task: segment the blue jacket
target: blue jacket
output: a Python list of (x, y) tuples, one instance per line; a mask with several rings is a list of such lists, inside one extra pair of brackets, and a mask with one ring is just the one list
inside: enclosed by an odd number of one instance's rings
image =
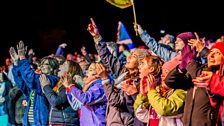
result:
[[(49, 103), (46, 98), (41, 89), (39, 80), (40, 74), (35, 73), (33, 69), (31, 68), (28, 60), (26, 59), (24, 59), (19, 61), (17, 66), (14, 66), (12, 71), (13, 73), (14, 79), (17, 85), (27, 98), (28, 105), (26, 108), (23, 119), (23, 126), (28, 126), (28, 113), (30, 102), (30, 95), (31, 91), (34, 91), (34, 125), (37, 126), (46, 126), (48, 125), (49, 111), (50, 107)], [(49, 75), (47, 76), (51, 83), (51, 87), (55, 87), (54, 86), (59, 80), (60, 79), (56, 76), (53, 76)]]

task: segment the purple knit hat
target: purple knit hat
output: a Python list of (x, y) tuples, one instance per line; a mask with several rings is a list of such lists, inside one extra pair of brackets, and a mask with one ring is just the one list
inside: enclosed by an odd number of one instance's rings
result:
[(182, 41), (183, 39), (183, 41), (185, 44), (186, 46), (188, 44), (188, 40), (193, 39), (195, 39), (195, 37), (193, 33), (191, 32), (182, 32), (184, 33), (180, 33), (176, 38), (180, 38)]

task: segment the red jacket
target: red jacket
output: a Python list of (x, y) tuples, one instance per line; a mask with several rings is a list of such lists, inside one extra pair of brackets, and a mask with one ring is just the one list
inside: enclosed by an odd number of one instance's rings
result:
[[(221, 96), (222, 96), (222, 100), (221, 98), (222, 101), (219, 99), (211, 97), (210, 100), (212, 106), (215, 107), (219, 107), (218, 120), (217, 125), (221, 125), (221, 121), (224, 120), (224, 117), (222, 117), (223, 110), (224, 100), (223, 101), (224, 94), (224, 76), (223, 74), (224, 64), (223, 62), (220, 66), (220, 69), (218, 73), (213, 74), (213, 75), (210, 82), (210, 90), (212, 94), (217, 95), (217, 94)], [(220, 101), (222, 103), (220, 105)]]

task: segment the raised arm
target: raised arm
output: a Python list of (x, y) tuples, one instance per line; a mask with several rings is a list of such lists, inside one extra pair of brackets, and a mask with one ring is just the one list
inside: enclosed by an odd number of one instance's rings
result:
[(137, 25), (134, 25), (134, 29), (137, 31), (138, 31), (139, 34), (141, 39), (150, 50), (151, 50), (162, 59), (165, 61), (169, 61), (178, 55), (179, 54), (166, 48), (162, 46), (153, 38), (145, 31), (142, 28), (139, 24), (135, 24)]
[(95, 104), (99, 102), (106, 102), (106, 99), (102, 85), (100, 80), (97, 81), (93, 83), (95, 84), (92, 84), (92, 85), (87, 91), (83, 92), (75, 86), (74, 86), (68, 90), (67, 89), (67, 94), (71, 94), (71, 96), (75, 97), (78, 101), (84, 105), (88, 105)]
[(93, 19), (91, 17), (91, 22), (88, 26), (88, 29), (87, 29), (89, 32), (93, 37), (95, 44), (96, 49), (101, 59), (101, 61), (105, 66), (107, 69), (111, 71), (111, 73), (115, 74), (115, 76), (118, 76), (121, 72), (124, 64), (122, 63), (124, 62), (119, 61), (119, 59), (111, 54), (107, 47), (106, 43), (101, 36), (95, 23)]
[(56, 56), (63, 55), (64, 50), (67, 45), (66, 43), (63, 43), (59, 45), (57, 49), (55, 56), (56, 54)]

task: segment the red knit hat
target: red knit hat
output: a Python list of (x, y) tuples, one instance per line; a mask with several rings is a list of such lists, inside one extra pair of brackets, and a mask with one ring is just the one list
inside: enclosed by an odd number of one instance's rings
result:
[(143, 45), (138, 46), (139, 49), (147, 49), (147, 47)]
[(176, 38), (180, 38), (182, 41), (183, 39), (183, 41), (185, 44), (186, 46), (188, 44), (188, 40), (193, 39), (195, 39), (195, 37), (193, 33), (191, 32), (182, 32), (184, 33), (180, 33)]
[(217, 42), (210, 48), (209, 52), (213, 49), (215, 48), (219, 50), (220, 50), (220, 51), (224, 56), (224, 42)]

